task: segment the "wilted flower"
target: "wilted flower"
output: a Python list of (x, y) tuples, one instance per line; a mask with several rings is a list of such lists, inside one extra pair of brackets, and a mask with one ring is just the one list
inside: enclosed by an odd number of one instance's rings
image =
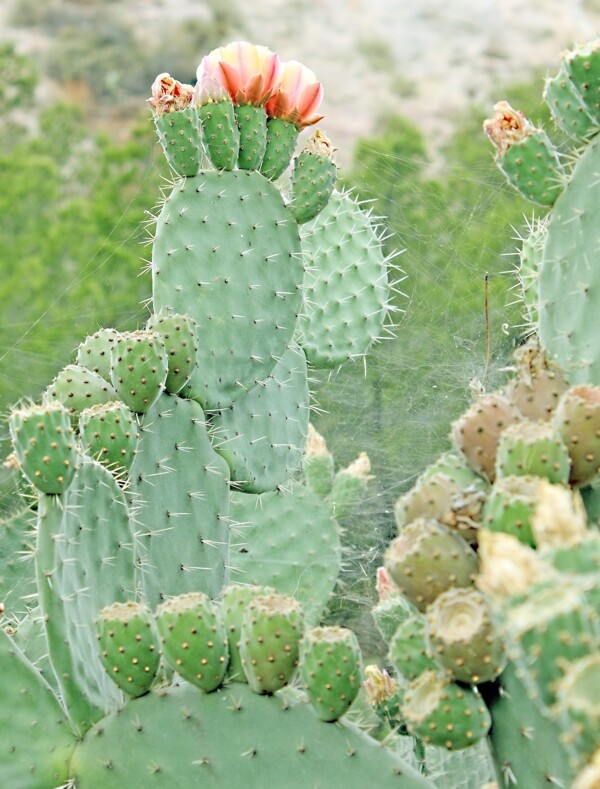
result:
[(500, 601), (510, 596), (524, 593), (531, 586), (548, 578), (552, 569), (542, 560), (537, 552), (511, 535), (501, 532), (493, 532), (480, 528), (478, 536), (480, 567), (479, 574), (476, 579), (476, 585), (483, 592)]
[(375, 665), (370, 665), (365, 667), (365, 674), (366, 678), (363, 684), (369, 704), (375, 707), (392, 698), (396, 693), (398, 689), (398, 685), (395, 679), (389, 675), (385, 669), (380, 669)]
[(359, 453), (359, 457), (348, 466), (340, 472), (367, 482), (375, 477), (371, 473), (371, 466), (370, 459), (365, 451)]
[(535, 127), (530, 123), (522, 112), (511, 107), (509, 103), (503, 100), (494, 105), (495, 113), (493, 117), (484, 121), (483, 129), (497, 149), (499, 155), (504, 154), (513, 144), (522, 140), (536, 131)]
[(535, 541), (538, 548), (555, 548), (577, 544), (590, 535), (587, 523), (587, 516), (582, 497), (578, 490), (552, 484), (546, 480), (540, 480), (539, 500), (532, 518), (532, 530)]
[(317, 128), (307, 141), (305, 148), (305, 150), (315, 155), (334, 160), (334, 155), (337, 150), (325, 133), (318, 129)]
[(313, 72), (297, 61), (289, 61), (283, 65), (283, 71), (280, 83), (275, 91), (266, 104), (266, 111), (269, 116), (294, 123), (299, 129), (318, 123), (324, 116), (316, 113), (323, 96), (323, 88)]
[(282, 69), (282, 65), (277, 55), (264, 46), (257, 46), (244, 41), (232, 43), (214, 50), (203, 58), (197, 72), (198, 83), (204, 84), (207, 77), (211, 77), (225, 89), (236, 104), (264, 105), (279, 83)]
[(330, 455), (326, 442), (323, 436), (322, 437), (310, 422), (308, 428), (308, 433), (305, 445), (304, 452), (307, 457), (314, 457)]
[(390, 594), (397, 592), (397, 588), (393, 582), (386, 568), (382, 566), (377, 568), (376, 579), (376, 588), (379, 598), (379, 602), (383, 602)]
[(156, 78), (152, 86), (151, 93), (151, 98), (147, 100), (148, 104), (152, 107), (157, 115), (162, 115), (172, 112), (185, 109), (190, 105), (194, 95), (194, 88), (190, 85), (178, 81), (173, 78), (167, 73), (161, 73)]

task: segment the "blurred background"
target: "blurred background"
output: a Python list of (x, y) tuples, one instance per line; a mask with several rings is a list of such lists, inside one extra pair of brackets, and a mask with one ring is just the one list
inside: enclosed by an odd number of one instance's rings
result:
[[(533, 208), (508, 189), (494, 166), (491, 147), (480, 130), (495, 101), (505, 98), (555, 134), (541, 99), (544, 77), (557, 70), (560, 51), (595, 37), (600, 26), (600, 0), (494, 0), (256, 0), (252, 3), (209, 0), (0, 0), (0, 412), (22, 397), (37, 398), (83, 338), (103, 325), (128, 330), (145, 324), (151, 277), (140, 273), (149, 254), (142, 223), (156, 204), (168, 176), (145, 103), (155, 74), (165, 71), (192, 84), (200, 58), (213, 48), (240, 38), (269, 46), (285, 60), (296, 58), (315, 71), (325, 88), (323, 127), (338, 147), (344, 184), (371, 204), (382, 223), (387, 251), (400, 250), (395, 337), (375, 347), (367, 362), (317, 375), (314, 422), (344, 466), (366, 449), (376, 478), (360, 515), (346, 532), (348, 602), (368, 594), (381, 550), (393, 530), (392, 503), (447, 443), (449, 424), (469, 402), (471, 380), (478, 377), (488, 389), (500, 386), (512, 351), (524, 336), (520, 308), (514, 301), (514, 254)], [(12, 506), (14, 479), (6, 468), (0, 481), (0, 512)], [(6, 419), (0, 421), (1, 458), (8, 454)], [(485, 274), (489, 275), (489, 327), (484, 306)], [(489, 330), (492, 356), (485, 354)]]

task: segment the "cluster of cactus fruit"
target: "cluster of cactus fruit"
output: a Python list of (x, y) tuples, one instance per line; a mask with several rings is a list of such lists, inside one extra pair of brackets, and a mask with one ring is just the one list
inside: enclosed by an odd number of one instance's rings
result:
[(266, 48), (236, 41), (204, 57), (195, 89), (161, 73), (148, 100), (174, 182), (152, 227), (152, 314), (140, 330), (101, 329), (80, 344), (73, 362), (57, 374), (38, 402), (21, 402), (10, 412), (11, 464), (23, 476), (29, 498), (1, 526), (3, 626), (0, 636), (2, 748), (0, 758), (3, 785), (24, 788), (140, 786), (150, 779), (158, 786), (247, 786), (368, 785), (375, 772), (382, 786), (416, 787), (429, 785), (403, 761), (344, 717), (362, 685), (362, 659), (355, 634), (347, 629), (321, 623), (340, 570), (342, 547), (338, 522), (364, 494), (370, 470), (367, 456), (338, 471), (322, 437), (310, 425), (309, 371), (361, 358), (384, 331), (389, 305), (391, 265), (382, 248), (378, 226), (348, 192), (337, 191), (332, 143), (318, 130), (294, 157), (299, 131), (318, 122), (322, 88), (313, 73), (297, 62), (284, 63)]
[(488, 737), (499, 787), (541, 787), (549, 785), (588, 789), (600, 786), (600, 544), (598, 498), (600, 483), (600, 383), (596, 257), (600, 112), (600, 40), (565, 54), (558, 76), (546, 81), (545, 98), (563, 134), (562, 151), (504, 100), (483, 127), (497, 149), (497, 163), (523, 196), (551, 210), (531, 224), (531, 236), (523, 241), (518, 270), (529, 339), (514, 352), (512, 375), (502, 390), (482, 394), (451, 426), (451, 448), (419, 476), (414, 486), (397, 501), (394, 512), (399, 534), (388, 546), (378, 578), (380, 600), (373, 615), (388, 645), (387, 668), (367, 667), (369, 695), (378, 714), (393, 729), (427, 744), (458, 750)]

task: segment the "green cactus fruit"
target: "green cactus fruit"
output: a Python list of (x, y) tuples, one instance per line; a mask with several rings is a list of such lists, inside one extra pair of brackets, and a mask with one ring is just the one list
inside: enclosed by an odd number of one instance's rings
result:
[(107, 381), (110, 381), (111, 357), (111, 352), (119, 336), (119, 332), (111, 328), (102, 328), (93, 334), (87, 337), (79, 346), (77, 350), (76, 363), (81, 366), (86, 368), (99, 375)]
[(372, 784), (375, 775), (378, 789), (433, 789), (433, 785), (394, 753), (345, 720), (331, 726), (319, 721), (308, 704), (294, 703), (277, 695), (267, 697), (254, 694), (247, 686), (233, 683), (210, 694), (203, 694), (188, 683), (132, 700), (117, 714), (108, 716), (87, 733), (74, 754), (69, 775), (75, 776), (78, 789), (98, 789), (111, 786), (134, 788), (153, 784), (159, 789), (172, 789), (194, 785), (215, 789), (235, 789), (242, 781), (250, 789), (283, 787), (290, 789), (343, 786), (347, 789), (364, 789)]
[(260, 171), (265, 177), (273, 181), (277, 180), (287, 168), (293, 155), (299, 131), (297, 126), (292, 122), (270, 116), (267, 120), (267, 136), (265, 152)]
[(242, 105), (234, 105), (234, 111), (240, 135), (240, 142), (237, 166), (243, 170), (259, 170), (263, 161), (267, 142), (267, 117), (264, 107), (246, 104)]
[(168, 163), (177, 175), (185, 177), (195, 176), (199, 172), (201, 156), (201, 137), (198, 113), (195, 107), (187, 107), (187, 108), (155, 116), (154, 120), (158, 136)]
[(302, 470), (305, 483), (307, 487), (321, 497), (325, 497), (331, 492), (335, 471), (335, 463), (333, 455), (328, 449), (325, 440), (316, 430), (313, 425), (309, 422), (307, 438), (302, 458)]
[(345, 714), (354, 701), (360, 689), (362, 678), (361, 652), (356, 636), (351, 629), (334, 626), (315, 628), (306, 632), (301, 643), (300, 654), (300, 675), (310, 702), (319, 718), (328, 722), (336, 721)]
[(592, 573), (600, 573), (600, 536), (594, 533), (588, 537), (571, 545), (559, 546), (550, 551), (545, 557), (551, 562), (554, 567), (562, 573), (577, 575)]
[(337, 167), (333, 159), (335, 149), (325, 134), (317, 130), (312, 136), (303, 150), (294, 158), (291, 179), (291, 196), (289, 208), (298, 223), (303, 224), (317, 216), (327, 204), (333, 192), (337, 179)]
[(130, 468), (136, 453), (139, 435), (139, 428), (136, 418), (128, 408), (122, 403), (118, 401), (105, 404), (96, 405), (83, 411), (79, 419), (79, 431), (82, 445), (86, 453), (110, 469), (118, 473)]
[(407, 681), (411, 681), (427, 670), (437, 670), (438, 666), (427, 649), (425, 627), (425, 619), (421, 614), (415, 613), (399, 624), (391, 640), (388, 655), (388, 659), (400, 675)]
[(230, 518), (231, 530), (233, 536), (229, 559), (232, 576), (236, 581), (248, 584), (273, 586), (279, 593), (295, 596), (303, 606), (307, 622), (312, 625), (318, 623), (337, 581), (341, 562), (340, 529), (324, 500), (299, 483), (290, 482), (286, 490), (266, 492), (258, 495), (234, 492), (231, 496)]
[(135, 413), (146, 413), (158, 399), (164, 389), (168, 371), (168, 357), (164, 342), (158, 333), (150, 331), (136, 331), (121, 334), (112, 350), (111, 359), (111, 379), (118, 394), (114, 399), (121, 399)]
[(365, 678), (363, 685), (367, 701), (383, 724), (400, 734), (408, 734), (401, 713), (401, 709), (404, 693), (395, 678), (391, 676), (386, 669), (381, 669), (375, 665), (369, 665), (364, 668)]
[(173, 394), (178, 394), (189, 381), (196, 364), (197, 352), (196, 322), (187, 315), (161, 315), (152, 316), (147, 323), (146, 329), (159, 335), (164, 343), (168, 359), (168, 372), (165, 384), (165, 390)]
[(567, 448), (571, 459), (570, 484), (576, 486), (586, 486), (596, 479), (600, 471), (600, 387), (583, 385), (572, 387), (564, 393), (557, 407), (553, 421)]
[(160, 653), (153, 630), (151, 613), (143, 604), (127, 601), (106, 606), (100, 611), (96, 625), (101, 661), (110, 677), (124, 693), (134, 698), (149, 693), (159, 667)]
[(381, 338), (386, 317), (389, 311), (390, 285), (388, 281), (389, 258), (385, 256), (376, 224), (367, 211), (363, 211), (359, 203), (348, 193), (335, 191), (324, 210), (308, 225), (304, 226), (302, 234), (302, 248), (305, 259), (304, 308), (297, 329), (297, 339), (304, 349), (311, 366), (319, 368), (333, 368), (345, 362), (362, 359), (374, 342)]
[(437, 520), (455, 530), (469, 543), (475, 542), (483, 505), (485, 501), (485, 490), (486, 484), (483, 479), (463, 489), (456, 480), (442, 472), (436, 473), (427, 472), (419, 479), (414, 487), (396, 501), (394, 508), (395, 521), (399, 531), (407, 524), (420, 517)]
[(600, 220), (600, 184), (590, 178), (590, 173), (596, 172), (600, 166), (600, 137), (595, 136), (575, 163), (567, 187), (558, 199), (550, 216), (539, 282), (539, 296), (540, 310), (539, 333), (541, 343), (551, 359), (561, 365), (571, 384), (600, 384), (600, 356), (596, 339), (600, 328), (600, 312), (596, 298), (600, 274), (597, 267), (589, 264), (595, 257), (594, 234)]
[(600, 42), (596, 40), (591, 43), (568, 52), (564, 57), (567, 72), (583, 101), (588, 112), (594, 120), (596, 124), (600, 123)]
[(239, 490), (250, 493), (260, 493), (281, 486), (298, 471), (308, 430), (310, 399), (306, 359), (301, 349), (294, 342), (277, 361), (270, 375), (224, 409), (211, 415), (211, 429), (214, 447), (229, 463), (232, 481)]
[(281, 595), (271, 595), (253, 599), (244, 613), (240, 643), (240, 652), (242, 663), (250, 688), (256, 693), (272, 693), (288, 684), (295, 673), (299, 660), (299, 649), (304, 627), (304, 616), (300, 603), (292, 597)]
[(72, 418), (73, 426), (76, 427), (80, 415), (83, 410), (94, 405), (111, 402), (120, 399), (116, 391), (109, 382), (96, 373), (78, 365), (69, 365), (60, 371), (44, 393), (43, 398), (44, 402), (60, 402), (67, 408)]
[(493, 680), (500, 675), (506, 663), (506, 648), (488, 600), (482, 593), (474, 589), (452, 589), (438, 596), (429, 608), (426, 617), (426, 638), (429, 651), (441, 669), (449, 673), (453, 680), (471, 684), (477, 684)]
[(360, 452), (358, 458), (347, 467), (339, 470), (334, 477), (331, 490), (326, 498), (334, 517), (343, 519), (351, 515), (365, 498), (367, 494), (369, 481), (373, 479), (370, 460), (366, 452)]
[(153, 311), (187, 314), (197, 323), (198, 365), (185, 392), (211, 411), (223, 408), (268, 375), (291, 341), (302, 302), (303, 263), (298, 228), (286, 208), (278, 189), (258, 173), (238, 170), (201, 172), (196, 178), (181, 181), (166, 200), (159, 217), (153, 249)]
[(497, 452), (496, 467), (496, 479), (508, 476), (536, 476), (545, 478), (556, 484), (568, 484), (571, 463), (568, 451), (555, 426), (547, 422), (535, 422), (528, 419), (508, 426), (500, 436)]
[(484, 507), (482, 522), (487, 529), (494, 532), (503, 532), (518, 538), (521, 542), (534, 547), (535, 541), (532, 529), (532, 520), (540, 498), (541, 491), (539, 478), (531, 476), (507, 476), (496, 480), (490, 491)]
[(162, 642), (165, 659), (180, 676), (205, 692), (212, 692), (222, 684), (227, 668), (229, 658), (227, 634), (220, 609), (208, 596), (202, 593), (188, 593), (174, 597), (159, 605), (156, 611), (156, 625)]
[(564, 676), (557, 685), (558, 713), (564, 716), (567, 730), (574, 740), (575, 745), (583, 763), (589, 759), (600, 746), (600, 654), (592, 654), (573, 662), (569, 665)]
[(441, 454), (437, 459), (424, 470), (419, 479), (425, 481), (438, 474), (443, 474), (456, 482), (460, 489), (465, 491), (474, 490), (481, 490), (486, 491), (489, 487), (488, 481), (474, 471), (469, 465), (461, 452), (451, 450)]
[(393, 591), (385, 595), (372, 610), (372, 616), (379, 631), (384, 640), (389, 643), (400, 625), (414, 614), (416, 609), (403, 595)]
[(32, 485), (42, 492), (48, 494), (60, 494), (66, 491), (72, 480), (77, 464), (77, 455), (74, 435), (68, 410), (59, 401), (45, 405), (25, 405), (12, 410), (9, 419), (10, 432), (15, 454), (23, 474)]
[(553, 77), (546, 79), (543, 96), (557, 124), (564, 132), (578, 140), (584, 140), (597, 131), (599, 117), (595, 122), (587, 110), (581, 94), (570, 77), (566, 63), (563, 61), (557, 74)]
[(264, 586), (240, 585), (233, 584), (225, 588), (222, 595), (221, 611), (227, 633), (229, 653), (228, 678), (240, 682), (248, 682), (244, 673), (239, 649), (243, 616), (251, 601), (260, 596), (269, 596), (276, 593), (275, 588)]
[(393, 540), (385, 552), (384, 565), (398, 589), (422, 612), (441, 593), (452, 587), (466, 587), (472, 585), (477, 571), (477, 556), (470, 546), (459, 536), (437, 521), (420, 518), (405, 527), (397, 538)]
[(576, 660), (598, 650), (600, 643), (600, 630), (597, 615), (583, 593), (570, 579), (560, 580), (556, 579), (532, 588), (524, 599), (518, 598), (515, 604), (505, 612), (505, 628), (514, 646), (514, 661), (523, 674), (529, 688), (549, 707), (555, 704), (558, 684), (564, 675), (570, 661)]
[(556, 363), (549, 361), (536, 340), (531, 340), (515, 351), (513, 355), (516, 362), (516, 375), (509, 383), (505, 392), (506, 396), (518, 409), (525, 418), (533, 420), (547, 420), (551, 418), (563, 393), (568, 389), (568, 383), (562, 370)]
[(516, 407), (503, 395), (498, 392), (485, 395), (475, 402), (451, 426), (451, 440), (456, 450), (462, 452), (468, 463), (474, 471), (487, 477), (492, 483), (495, 479), (496, 467), (496, 454), (500, 436), (506, 427), (520, 420), (521, 416)]
[(232, 170), (236, 165), (239, 153), (240, 137), (239, 131), (232, 102), (227, 98), (217, 101), (210, 101), (198, 107), (198, 114), (202, 128), (204, 145), (208, 158), (217, 170)]
[(423, 740), (425, 744), (441, 746), (449, 750), (457, 750), (471, 746), (487, 735), (491, 725), (491, 718), (483, 699), (476, 691), (451, 682), (432, 670), (427, 670), (410, 683), (403, 700), (401, 711), (409, 732)]

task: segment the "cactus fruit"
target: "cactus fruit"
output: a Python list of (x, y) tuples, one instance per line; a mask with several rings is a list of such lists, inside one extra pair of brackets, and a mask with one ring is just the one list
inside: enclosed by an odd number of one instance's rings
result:
[(500, 478), (507, 476), (523, 476), (532, 475), (546, 478), (552, 483), (568, 484), (571, 462), (567, 448), (560, 437), (556, 428), (549, 423), (525, 420), (508, 426), (503, 432), (499, 441), (496, 460), (496, 476)]
[(569, 78), (583, 100), (588, 112), (597, 124), (600, 120), (600, 51), (598, 39), (567, 53), (564, 59)]
[(302, 470), (305, 481), (308, 488), (321, 496), (327, 496), (332, 488), (335, 470), (335, 464), (333, 454), (329, 451), (325, 439), (316, 430), (313, 425), (309, 422), (307, 436), (302, 459)]
[(167, 161), (176, 174), (180, 176), (194, 176), (200, 168), (201, 147), (198, 116), (192, 104), (194, 93), (192, 86), (179, 82), (166, 73), (158, 75), (152, 86), (152, 95), (148, 102), (154, 111), (154, 119), (159, 139), (162, 145)]
[(145, 413), (155, 404), (164, 389), (168, 373), (168, 359), (167, 352), (163, 339), (156, 331), (138, 331), (120, 334), (111, 352), (111, 379), (120, 399), (135, 413)]
[(118, 400), (118, 395), (112, 385), (98, 374), (78, 365), (69, 365), (58, 373), (53, 382), (47, 389), (43, 396), (44, 402), (60, 402), (66, 407), (72, 417), (74, 426), (76, 426), (80, 413), (85, 409), (95, 405)]
[(165, 383), (165, 388), (169, 393), (178, 394), (184, 386), (188, 383), (196, 363), (197, 349), (197, 341), (194, 321), (188, 315), (176, 315), (172, 314), (152, 316), (147, 322), (146, 329), (159, 335), (164, 344), (168, 360), (168, 371)]
[(426, 626), (425, 619), (420, 613), (416, 613), (399, 623), (390, 641), (388, 659), (401, 677), (408, 681), (415, 679), (426, 670), (437, 670), (437, 665), (427, 648), (425, 628)]
[(158, 670), (160, 654), (153, 630), (150, 611), (143, 605), (129, 601), (125, 603), (118, 603), (105, 607), (100, 611), (97, 623), (97, 635), (100, 647), (101, 660), (111, 679), (129, 696), (137, 697), (149, 692)]
[(260, 596), (268, 596), (276, 593), (275, 589), (266, 586), (234, 585), (226, 586), (222, 594), (221, 611), (227, 634), (229, 656), (228, 677), (239, 682), (246, 682), (239, 650), (242, 624), (245, 611), (253, 599)]
[(318, 129), (309, 140), (306, 146), (294, 159), (291, 177), (291, 197), (289, 208), (299, 225), (309, 221), (319, 214), (327, 204), (331, 196), (337, 180), (337, 169), (333, 160), (334, 148), (328, 138)]
[(281, 595), (272, 595), (252, 599), (243, 617), (240, 644), (240, 655), (248, 683), (255, 693), (272, 693), (288, 684), (292, 678), (298, 665), (300, 644), (304, 627), (304, 616), (301, 606), (294, 598)]
[(79, 419), (79, 431), (81, 442), (86, 453), (107, 467), (117, 473), (130, 468), (136, 452), (139, 435), (139, 428), (134, 415), (123, 403), (118, 401), (105, 404), (100, 404), (83, 410)]
[(114, 329), (108, 328), (103, 328), (86, 338), (79, 346), (77, 350), (76, 361), (77, 365), (85, 368), (97, 374), (107, 381), (110, 381), (111, 357), (112, 348), (114, 347), (119, 336), (119, 332)]
[(220, 611), (207, 595), (200, 593), (187, 593), (170, 599), (157, 607), (156, 614), (156, 626), (162, 642), (165, 658), (174, 670), (185, 679), (205, 692), (211, 692), (221, 685), (227, 668), (229, 657), (227, 635)]
[(582, 385), (569, 388), (561, 397), (554, 416), (554, 423), (568, 450), (571, 459), (570, 484), (580, 486), (590, 484), (600, 472), (600, 387)]
[(419, 519), (403, 528), (400, 534), (387, 548), (384, 563), (392, 579), (398, 588), (419, 610), (423, 611), (442, 592), (450, 588), (472, 585), (477, 571), (477, 558), (475, 553), (466, 542), (447, 527), (433, 520)]
[(428, 609), (426, 617), (426, 633), (428, 649), (440, 667), (449, 673), (453, 680), (473, 684), (491, 681), (500, 675), (506, 663), (506, 649), (489, 602), (482, 593), (474, 589), (452, 589), (438, 596)]
[(355, 699), (361, 687), (361, 652), (355, 635), (350, 629), (330, 626), (315, 628), (305, 632), (300, 649), (300, 674), (308, 697), (319, 718), (329, 722), (338, 720), (349, 708)]
[(564, 61), (557, 74), (553, 77), (546, 79), (544, 89), (544, 99), (549, 107), (556, 122), (567, 134), (579, 140), (584, 140), (596, 132), (598, 127), (587, 110), (584, 101), (575, 84), (570, 77), (567, 65)]
[(535, 546), (535, 542), (532, 529), (532, 519), (539, 500), (541, 480), (533, 476), (504, 476), (495, 482), (485, 503), (483, 513), (483, 525), (492, 532), (500, 531), (511, 535), (528, 545)]

